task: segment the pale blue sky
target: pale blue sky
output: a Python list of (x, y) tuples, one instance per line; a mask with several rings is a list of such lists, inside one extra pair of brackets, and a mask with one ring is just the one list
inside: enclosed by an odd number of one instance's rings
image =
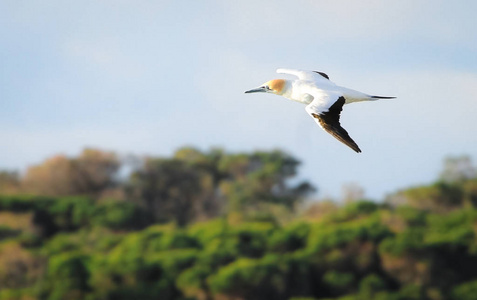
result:
[[(0, 135), (3, 145), (0, 149), (0, 168), (21, 170), (54, 154), (76, 155), (86, 146), (132, 154), (168, 155), (181, 146), (192, 145), (204, 150), (219, 146), (231, 151), (282, 148), (302, 160), (301, 175), (320, 188), (319, 196), (339, 196), (344, 183), (359, 183), (370, 197), (377, 199), (402, 187), (434, 181), (440, 169), (442, 160), (447, 155), (470, 154), (475, 160), (477, 145), (477, 68), (476, 1), (225, 1), (35, 1), (1, 0), (0, 8)], [(341, 122), (364, 152), (356, 154), (320, 129), (306, 113), (302, 105), (271, 95), (246, 95), (242, 92), (280, 75), (274, 73), (279, 67), (308, 69), (326, 72), (335, 83), (371, 94), (397, 96), (396, 100), (352, 104), (344, 108)]]

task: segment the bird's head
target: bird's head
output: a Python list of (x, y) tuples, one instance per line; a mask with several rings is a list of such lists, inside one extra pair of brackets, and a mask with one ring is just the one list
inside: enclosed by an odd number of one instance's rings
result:
[(284, 93), (286, 86), (287, 81), (283, 79), (273, 79), (261, 85), (260, 87), (246, 91), (245, 93), (254, 93), (259, 92), (272, 93), (277, 95), (281, 95)]

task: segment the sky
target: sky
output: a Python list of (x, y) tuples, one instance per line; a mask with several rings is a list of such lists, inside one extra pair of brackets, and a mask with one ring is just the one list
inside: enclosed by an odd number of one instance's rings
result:
[[(180, 147), (193, 146), (205, 151), (213, 147), (222, 147), (230, 152), (283, 149), (302, 161), (298, 176), (313, 183), (319, 190), (317, 197), (340, 197), (343, 185), (359, 184), (368, 198), (379, 199), (400, 189), (434, 181), (440, 172), (444, 157), (465, 154), (477, 159), (477, 36), (476, 1), (346, 1), (342, 0), (328, 1), (146, 1), (140, 0), (46, 1), (0, 0), (0, 169), (24, 171), (28, 167), (56, 154), (77, 155), (87, 146), (126, 154), (168, 156)], [(341, 115), (341, 123), (364, 152), (357, 154), (318, 127), (301, 104), (270, 94), (243, 94), (248, 90), (274, 78), (293, 78), (274, 73), (278, 67), (323, 71), (337, 84), (371, 94), (398, 97), (394, 100), (384, 100), (346, 105)]]

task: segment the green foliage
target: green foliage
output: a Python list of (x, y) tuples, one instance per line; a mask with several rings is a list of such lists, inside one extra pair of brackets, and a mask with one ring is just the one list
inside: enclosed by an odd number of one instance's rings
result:
[(425, 295), (424, 291), (425, 291), (422, 286), (414, 284), (410, 284), (402, 287), (399, 292), (399, 298), (404, 300), (408, 299), (409, 300), (416, 300), (425, 299)]
[(371, 214), (376, 211), (380, 207), (376, 203), (369, 201), (360, 201), (356, 202), (352, 202), (348, 204), (342, 209), (335, 213), (330, 215), (329, 217), (332, 221), (336, 222), (340, 222), (355, 219), (361, 216), (365, 216)]
[(380, 222), (379, 216), (371, 216), (367, 218), (360, 218), (346, 222), (332, 223), (330, 222), (320, 223), (312, 227), (308, 244), (307, 250), (314, 253), (334, 248), (343, 246), (353, 241), (369, 241), (378, 242), (392, 234), (386, 226)]
[(402, 205), (404, 206), (399, 206), (396, 210), (396, 214), (400, 217), (405, 221), (407, 225), (412, 226), (421, 226), (425, 225), (426, 221), (426, 217), (427, 213), (424, 211), (411, 207), (412, 206)]
[(294, 186), (287, 184), (288, 179), (296, 175), (296, 169), (299, 164), (298, 160), (280, 150), (270, 152), (255, 152), (249, 155), (241, 153), (224, 157), (220, 163), (219, 168), (223, 173), (228, 174), (227, 179), (221, 184), (221, 190), (229, 200), (229, 210), (237, 210), (246, 213), (250, 213), (259, 208), (261, 203), (276, 204), (282, 205), (291, 208), (302, 200), (303, 197), (315, 189), (307, 182), (302, 182)]
[(409, 228), (403, 232), (393, 237), (390, 237), (384, 240), (380, 245), (380, 250), (386, 253), (390, 253), (396, 256), (403, 254), (405, 251), (414, 250), (421, 250), (424, 246), (423, 242), (425, 233), (423, 228)]
[(181, 160), (157, 159), (147, 159), (143, 168), (134, 172), (131, 176), (128, 188), (128, 193), (132, 199), (144, 206), (154, 214), (156, 220), (166, 222), (174, 220), (180, 225), (184, 225), (192, 219), (194, 207), (191, 202), (200, 195), (201, 185), (201, 171)]
[(401, 192), (402, 196), (406, 199), (406, 203), (419, 209), (428, 210), (440, 213), (444, 213), (450, 210), (461, 208), (464, 203), (464, 195), (461, 187), (456, 185), (442, 182), (438, 182), (432, 185), (413, 188)]
[(250, 259), (242, 258), (222, 268), (215, 274), (209, 277), (208, 280), (212, 293), (217, 294), (226, 294), (247, 299), (280, 299), (286, 285), (286, 281), (287, 265), (278, 256), (267, 256), (262, 259)]
[(471, 180), (468, 180), (462, 183), (463, 192), (467, 207), (468, 206), (473, 207), (477, 207), (477, 178), (475, 178)]
[(0, 211), (22, 212), (39, 210), (56, 202), (56, 198), (36, 196), (20, 195), (0, 195)]
[(475, 281), (470, 281), (457, 286), (453, 289), (451, 295), (452, 295), (452, 299), (457, 300), (477, 300), (477, 280), (473, 280)]
[(345, 292), (349, 291), (355, 278), (353, 274), (351, 273), (341, 273), (333, 270), (328, 272), (323, 276), (323, 279), (324, 283), (331, 287), (331, 289), (335, 291), (335, 293), (340, 294), (347, 293)]
[(7, 226), (0, 225), (0, 241), (4, 239), (5, 239), (17, 236), (21, 233), (19, 232), (21, 231), (10, 228)]
[(197, 264), (189, 268), (184, 271), (178, 276), (176, 281), (177, 287), (181, 290), (184, 295), (194, 297), (200, 298), (202, 295), (207, 294), (208, 288), (207, 278), (211, 273), (211, 269), (204, 265)]
[(429, 227), (433, 229), (428, 231), (425, 237), (425, 243), (431, 246), (452, 245), (455, 247), (458, 246), (466, 246), (473, 242), (475, 238), (475, 234), (474, 225), (477, 221), (477, 211), (472, 211), (462, 210), (453, 212), (445, 216), (429, 215), (428, 220)]
[(34, 289), (1, 289), (0, 292), (0, 300), (25, 300), (36, 299), (34, 296), (35, 294), (33, 290)]
[(369, 275), (360, 282), (359, 287), (359, 295), (361, 299), (373, 299), (378, 292), (383, 291), (386, 289), (386, 284), (383, 280), (382, 278), (375, 274), (370, 274), (372, 275)]
[(275, 231), (270, 237), (268, 241), (268, 246), (271, 251), (279, 253), (283, 253), (292, 252), (306, 247), (307, 238), (310, 231), (310, 225), (306, 223), (302, 222), (290, 225), (284, 229)]
[(147, 225), (152, 223), (152, 215), (150, 214), (142, 208), (130, 202), (125, 202), (107, 201), (96, 206), (92, 215), (93, 220), (92, 224), (102, 226), (113, 229), (138, 229), (143, 228)]
[(89, 260), (88, 256), (81, 254), (68, 253), (66, 254), (59, 254), (51, 258), (48, 264), (48, 269), (46, 286), (43, 292), (47, 295), (49, 300), (64, 299), (83, 299), (90, 290), (89, 282), (90, 274), (87, 265)]
[(94, 210), (94, 203), (91, 199), (82, 197), (64, 197), (59, 200), (52, 203), (52, 205), (48, 206), (46, 212), (53, 220), (56, 226), (61, 230), (69, 231), (77, 229), (82, 226), (86, 225), (91, 214), (92, 210)]
[(188, 234), (195, 239), (200, 243), (201, 247), (205, 247), (213, 240), (222, 236), (226, 235), (229, 228), (228, 222), (223, 219), (218, 219), (207, 222), (198, 223), (191, 225), (188, 229)]
[[(246, 222), (234, 223), (224, 218), (195, 224), (182, 228), (172, 224), (135, 227), (137, 213), (141, 208), (131, 203), (109, 201), (98, 203), (87, 198), (50, 198), (36, 202), (21, 197), (7, 203), (27, 203), (27, 208), (45, 213), (45, 220), (35, 218), (37, 226), (43, 225), (47, 216), (57, 230), (50, 236), (37, 236), (41, 242), (28, 246), (41, 257), (49, 257), (41, 278), (35, 288), (8, 290), (2, 294), (14, 299), (27, 294), (43, 299), (167, 299), (171, 300), (215, 298), (272, 299), (287, 300), (291, 298), (308, 297), (319, 299), (424, 299), (427, 294), (440, 295), (452, 294), (454, 298), (471, 293), (471, 281), (477, 274), (471, 263), (466, 267), (465, 262), (475, 262), (476, 239), (473, 232), (477, 219), (477, 210), (456, 210), (444, 215), (421, 211), (408, 206), (393, 211), (370, 202), (352, 203), (324, 217), (318, 222), (298, 221), (282, 226), (272, 222)], [(443, 290), (427, 290), (420, 284), (413, 284), (400, 265), (409, 266), (423, 265), (419, 269), (407, 271), (423, 277), (427, 285), (441, 286)], [(389, 214), (404, 221), (407, 227), (400, 232), (393, 232), (383, 221)], [(34, 260), (24, 252), (20, 257), (14, 259), (15, 249), (9, 247), (9, 258), (4, 263), (11, 261), (33, 264)], [(29, 241), (26, 232), (10, 238)], [(0, 276), (2, 271), (2, 254), (0, 246)], [(10, 272), (2, 278), (11, 278)], [(23, 279), (19, 283), (26, 284), (27, 280)]]
[(294, 186), (289, 186), (286, 181), (296, 175), (296, 169), (299, 163), (295, 158), (280, 151), (228, 154), (220, 150), (213, 150), (209, 152), (202, 152), (192, 148), (182, 148), (175, 153), (173, 158), (147, 158), (142, 166), (132, 173), (126, 185), (126, 191), (129, 198), (145, 207), (153, 214), (156, 221), (163, 222), (169, 222), (173, 221), (182, 226), (198, 219), (208, 218), (219, 215), (221, 211), (234, 212), (238, 211), (254, 218), (263, 218), (274, 214), (271, 204), (291, 208), (313, 189), (306, 181)]
[(269, 235), (273, 233), (275, 225), (268, 223), (259, 223), (249, 223), (243, 224), (237, 228), (234, 228), (231, 232), (231, 238), (233, 238), (235, 242), (238, 252), (240, 256), (253, 257), (259, 257), (263, 256), (267, 248), (267, 240)]
[(152, 222), (151, 215), (142, 208), (135, 204), (128, 202), (124, 202), (108, 201), (97, 204), (91, 198), (83, 197), (70, 197), (55, 198), (23, 196), (0, 196), (0, 210), (15, 212), (26, 212), (30, 211), (34, 212), (33, 219), (34, 225), (38, 227), (38, 231), (45, 236), (49, 236), (62, 231), (74, 231), (84, 227), (99, 226), (120, 230), (137, 229), (144, 227)]
[[(469, 247), (469, 251), (475, 249), (474, 244), (475, 238), (474, 225), (477, 220), (477, 212), (474, 210), (469, 211), (465, 210), (458, 210), (445, 215), (421, 215), (418, 222), (414, 222), (415, 226), (410, 227), (399, 234), (388, 238), (381, 243), (380, 248), (384, 252), (392, 254), (396, 256), (400, 255), (407, 251), (423, 251), (427, 248), (447, 248), (448, 246), (455, 247)], [(425, 218), (422, 216), (428, 216)]]
[[(40, 174), (49, 175), (47, 192), (52, 193), (58, 188), (70, 196), (0, 195), (0, 299), (38, 300), (75, 299), (96, 300), (123, 299), (208, 300), (254, 299), (300, 300), (384, 300), (477, 299), (477, 235), (477, 191), (475, 178), (442, 181), (428, 186), (415, 187), (398, 193), (405, 203), (397, 206), (366, 201), (358, 201), (320, 211), (315, 218), (302, 219), (293, 214), (293, 209), (312, 188), (305, 183), (293, 185), (287, 181), (296, 175), (297, 160), (281, 151), (230, 154), (218, 149), (204, 152), (191, 148), (182, 148), (170, 158), (149, 158), (126, 179), (126, 197), (115, 200), (99, 196), (105, 191), (100, 188), (114, 183), (109, 176), (116, 166), (106, 164), (112, 157), (95, 152), (85, 153), (81, 159), (59, 158), (34, 171), (34, 178), (37, 183), (43, 180)], [(93, 184), (85, 182), (82, 186), (68, 185), (86, 179), (79, 173), (68, 173), (68, 166), (83, 170), (91, 176), (97, 166), (105, 176), (94, 176)], [(71, 177), (59, 185), (52, 180), (52, 166), (58, 166)], [(82, 196), (73, 196), (70, 189), (85, 191)]]

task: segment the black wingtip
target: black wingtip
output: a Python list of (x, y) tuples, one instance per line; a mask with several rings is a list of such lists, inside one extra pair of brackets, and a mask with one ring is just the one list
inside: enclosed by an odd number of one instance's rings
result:
[(313, 72), (318, 74), (329, 80), (329, 77), (326, 73), (318, 71), (313, 71)]
[(335, 138), (336, 138), (344, 144), (348, 146), (349, 148), (353, 150), (357, 153), (361, 153), (362, 152), (358, 145), (348, 136), (348, 139), (339, 138), (335, 136)]
[(357, 153), (361, 153), (362, 152), (358, 145), (350, 138), (349, 140), (345, 142), (346, 141), (342, 141), (342, 142)]

